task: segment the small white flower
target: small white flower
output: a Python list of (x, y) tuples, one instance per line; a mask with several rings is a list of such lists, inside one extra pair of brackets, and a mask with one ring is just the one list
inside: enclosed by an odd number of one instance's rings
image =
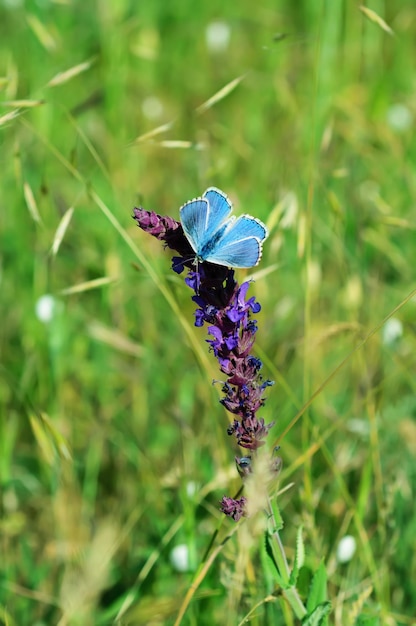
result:
[(368, 421), (366, 419), (356, 418), (350, 418), (346, 423), (348, 428), (350, 432), (354, 433), (363, 437), (368, 437), (370, 430)]
[(189, 551), (187, 545), (183, 544), (179, 544), (173, 548), (170, 554), (170, 560), (173, 567), (176, 571), (181, 572), (185, 572), (189, 570)]
[(188, 497), (191, 498), (197, 493), (198, 489), (198, 484), (194, 481), (189, 481), (186, 486), (186, 492)]
[(143, 114), (147, 119), (151, 120), (155, 120), (161, 117), (163, 113), (164, 108), (162, 103), (160, 99), (155, 96), (147, 96), (142, 102), (141, 106)]
[(385, 345), (390, 346), (396, 342), (403, 334), (403, 327), (402, 323), (399, 319), (392, 317), (385, 323), (382, 329), (382, 340)]
[(352, 558), (356, 550), (356, 541), (354, 537), (350, 535), (345, 535), (340, 541), (337, 547), (336, 556), (338, 563), (345, 563), (349, 562)]
[(399, 103), (396, 103), (389, 108), (387, 112), (387, 121), (390, 127), (394, 130), (400, 132), (404, 132), (408, 130), (412, 125), (413, 121), (413, 117), (412, 113), (407, 106)]
[(228, 48), (231, 34), (228, 24), (222, 21), (213, 21), (207, 25), (205, 33), (206, 43), (208, 50), (213, 53), (225, 52)]
[(38, 299), (35, 306), (35, 310), (37, 318), (42, 322), (46, 324), (50, 322), (53, 318), (56, 313), (57, 309), (57, 301), (53, 296), (49, 294), (45, 294)]

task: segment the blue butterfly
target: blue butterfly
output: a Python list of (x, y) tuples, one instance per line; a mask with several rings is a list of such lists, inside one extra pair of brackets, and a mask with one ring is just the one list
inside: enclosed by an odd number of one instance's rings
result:
[(185, 235), (196, 255), (196, 261), (207, 262), (223, 266), (241, 268), (247, 268), (255, 266), (259, 263), (262, 252), (262, 245), (268, 234), (266, 226), (259, 220), (248, 215), (234, 216), (229, 217), (232, 210), (232, 205), (226, 194), (214, 187), (209, 187), (201, 198), (194, 199), (188, 202), (180, 208), (180, 218)]

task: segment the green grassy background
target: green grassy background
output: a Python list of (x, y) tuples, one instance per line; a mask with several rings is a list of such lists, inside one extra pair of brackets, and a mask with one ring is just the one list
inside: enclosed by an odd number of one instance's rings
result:
[[(416, 245), (415, 114), (416, 5), (413, 0), (393, 1), (372, 0), (367, 6), (387, 22), (393, 35), (349, 1), (241, 0), (237, 3), (174, 1), (4, 0), (0, 4), (0, 229), (0, 335), (1, 339), (0, 402), (0, 622), (9, 625), (172, 624), (217, 528), (222, 539), (235, 526), (217, 511), (222, 494), (234, 495), (241, 485), (233, 461), (236, 451), (226, 433), (227, 419), (211, 381), (220, 375), (205, 343), (206, 330), (194, 328), (191, 292), (170, 269), (170, 254), (137, 228), (130, 216), (134, 205), (178, 218), (178, 207), (213, 184), (231, 196), (237, 213), (246, 211), (267, 222), (271, 232), (250, 290), (262, 304), (255, 353), (264, 360), (264, 376), (275, 379), (262, 417), (277, 421), (269, 439), (271, 448), (279, 440), (284, 465), (279, 502), (286, 526), (281, 536), (291, 559), (299, 526), (303, 524), (306, 554), (299, 590), (306, 595), (311, 573), (323, 558), (327, 566), (333, 624), (353, 624), (357, 615), (377, 617), (380, 624), (413, 624), (416, 613), (416, 486), (415, 298), (406, 299), (415, 287)], [(260, 539), (241, 568), (242, 538), (237, 532), (203, 575), (182, 624), (237, 624), (254, 608), (251, 624), (294, 624), (285, 603), (264, 600), (276, 589), (259, 555)], [(216, 52), (206, 44), (207, 27), (218, 20), (229, 28), (229, 42)], [(346, 533), (356, 537), (358, 551), (347, 565), (336, 561), (337, 544)], [(172, 548), (180, 543), (189, 546), (189, 572), (178, 572), (169, 560)], [(36, 303), (45, 293), (54, 295), (54, 319), (45, 324), (36, 316)], [(382, 322), (389, 314), (401, 322), (403, 333), (393, 341), (386, 340)], [(64, 214), (69, 221), (58, 250), (57, 228)], [(198, 108), (228, 84), (231, 89), (206, 108)], [(52, 78), (86, 62), (54, 85)], [(238, 280), (253, 275), (237, 269)]]

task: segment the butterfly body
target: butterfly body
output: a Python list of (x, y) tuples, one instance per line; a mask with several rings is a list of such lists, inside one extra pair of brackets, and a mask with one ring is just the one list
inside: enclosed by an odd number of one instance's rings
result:
[(238, 217), (230, 216), (233, 207), (227, 196), (218, 189), (211, 187), (201, 197), (190, 201), (180, 208), (180, 217), (184, 233), (196, 255), (196, 260), (203, 262), (208, 262), (229, 267), (247, 268), (257, 265), (260, 260), (262, 251), (262, 245), (268, 234), (266, 226), (258, 219), (245, 214)]

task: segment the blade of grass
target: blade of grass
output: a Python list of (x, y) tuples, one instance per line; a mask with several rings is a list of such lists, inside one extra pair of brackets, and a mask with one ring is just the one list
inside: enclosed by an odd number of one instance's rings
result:
[(374, 327), (368, 332), (364, 339), (353, 348), (315, 391), (308, 400), (302, 407), (277, 439), (276, 446), (279, 443), (303, 415), (305, 411), (313, 402), (325, 388), (329, 383), (342, 369), (356, 352), (363, 348), (370, 338), (376, 334), (391, 317), (392, 317), (402, 308), (416, 296), (416, 287)]
[[(196, 355), (203, 369), (207, 372), (212, 372), (212, 366), (207, 354), (202, 348), (193, 328), (183, 314), (179, 306), (171, 293), (160, 279), (146, 257), (135, 244), (109, 208), (100, 197), (93, 189), (89, 189), (88, 195), (101, 211), (126, 243), (144, 269), (155, 284), (166, 300), (183, 328), (192, 348)], [(88, 189), (87, 182), (79, 171), (63, 156), (59, 150), (40, 133), (26, 120), (22, 120), (22, 123), (34, 134), (39, 138), (42, 142), (57, 158), (68, 171), (80, 182)], [(66, 296), (68, 291), (64, 290)]]
[(32, 108), (40, 106), (45, 104), (45, 100), (38, 100), (22, 99), (13, 100), (5, 101), (1, 102), (1, 105), (7, 107), (28, 108)]
[(24, 195), (27, 207), (31, 216), (36, 223), (41, 223), (41, 219), (33, 192), (28, 182), (25, 180), (23, 187)]
[(181, 140), (163, 140), (165, 141), (158, 142), (157, 146), (158, 145), (165, 148), (172, 149), (188, 149), (194, 147), (194, 146), (193, 142), (189, 141)]
[(115, 277), (102, 277), (88, 281), (66, 288), (59, 291), (60, 295), (71, 295), (103, 287), (114, 282), (119, 279)]
[(123, 602), (123, 603), (114, 620), (120, 620), (132, 605), (136, 598), (141, 585), (149, 574), (155, 564), (160, 556), (162, 551), (176, 534), (184, 524), (184, 519), (181, 515), (168, 530), (163, 537), (159, 545), (149, 556), (147, 560), (141, 569), (134, 583), (130, 587), (129, 591)]
[(110, 175), (103, 161), (99, 155), (97, 151), (76, 120), (70, 112), (65, 111), (70, 122), (76, 130), (81, 139), (98, 165), (100, 169), (108, 181), (110, 181)]
[(10, 112), (0, 117), (0, 126), (2, 126), (13, 120), (23, 113), (18, 109), (15, 110)]
[(46, 87), (54, 87), (65, 83), (82, 73), (90, 69), (93, 64), (94, 64), (96, 59), (92, 57), (92, 59), (79, 64), (57, 74), (47, 83)]
[(391, 28), (374, 10), (368, 8), (361, 4), (359, 8), (363, 14), (371, 21), (379, 26), (383, 30), (390, 35), (393, 36), (395, 35), (394, 31)]
[(61, 219), (55, 234), (50, 253), (54, 256), (56, 256), (64, 236), (72, 218), (74, 212), (74, 208), (70, 207), (65, 213)]
[(228, 83), (210, 98), (202, 104), (196, 109), (197, 114), (203, 113), (210, 108), (222, 100), (237, 88), (237, 87), (242, 81), (246, 76), (245, 74), (236, 78)]
[(130, 146), (142, 143), (159, 135), (170, 130), (174, 126), (174, 122), (172, 121), (157, 127), (152, 130), (145, 133), (139, 136), (131, 142)]
[(120, 331), (106, 326), (97, 321), (93, 321), (87, 327), (89, 335), (96, 340), (106, 344), (122, 352), (129, 354), (138, 358), (145, 356), (146, 352), (142, 346), (134, 342), (126, 336)]
[(188, 608), (190, 603), (198, 588), (203, 581), (208, 571), (215, 560), (224, 548), (229, 539), (236, 533), (239, 527), (237, 523), (224, 540), (214, 549), (205, 562), (199, 569), (194, 578), (183, 601), (176, 619), (173, 626), (179, 626)]
[(57, 43), (56, 39), (52, 34), (45, 24), (40, 21), (37, 16), (31, 14), (27, 14), (26, 17), (29, 26), (35, 35), (41, 45), (49, 52), (55, 51), (57, 47)]

